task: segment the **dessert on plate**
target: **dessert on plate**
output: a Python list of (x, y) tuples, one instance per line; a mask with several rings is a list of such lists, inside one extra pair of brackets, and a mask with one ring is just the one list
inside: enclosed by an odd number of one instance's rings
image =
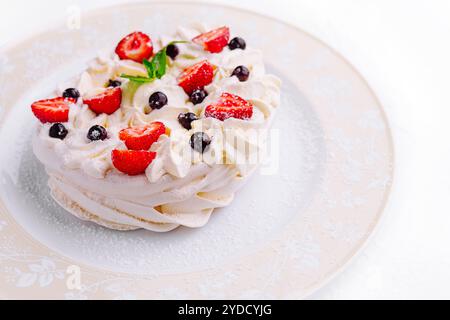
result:
[(33, 152), (46, 167), (52, 197), (63, 207), (77, 217), (117, 230), (145, 229), (160, 232), (171, 231), (179, 226), (200, 227), (207, 224), (213, 209), (229, 205), (238, 190), (259, 166), (266, 141), (266, 135), (280, 101), (280, 79), (266, 73), (261, 52), (248, 46), (243, 38), (230, 35), (229, 27), (211, 28), (199, 25), (187, 28), (180, 27), (173, 36), (162, 36), (156, 39), (142, 32), (133, 32), (121, 40), (113, 52), (99, 55), (83, 73), (70, 81), (58, 90), (58, 96), (34, 102), (31, 107), (33, 113), (40, 122), (33, 140)]

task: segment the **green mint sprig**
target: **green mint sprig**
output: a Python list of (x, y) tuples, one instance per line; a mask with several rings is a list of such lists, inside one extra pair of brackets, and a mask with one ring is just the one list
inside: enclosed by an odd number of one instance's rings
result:
[(133, 76), (122, 74), (120, 77), (128, 79), (133, 82), (141, 84), (145, 83), (149, 83), (157, 79), (161, 79), (165, 75), (167, 67), (167, 47), (174, 44), (181, 43), (186, 43), (189, 41), (173, 41), (156, 53), (154, 57), (150, 61), (145, 59), (143, 61), (143, 65), (145, 66), (148, 76), (148, 77), (137, 76)]
[(154, 79), (155, 78), (151, 78), (139, 76), (133, 76), (122, 74), (120, 77), (128, 79), (132, 82), (138, 83), (140, 84), (152, 82)]

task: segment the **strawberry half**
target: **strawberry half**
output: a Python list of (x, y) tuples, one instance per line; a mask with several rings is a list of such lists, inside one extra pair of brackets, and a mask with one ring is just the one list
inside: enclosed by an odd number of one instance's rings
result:
[(249, 102), (239, 96), (228, 93), (222, 93), (222, 94), (217, 103), (207, 106), (205, 110), (205, 117), (212, 117), (217, 119), (223, 121), (229, 118), (235, 118), (245, 120), (247, 120), (251, 118), (253, 114), (253, 105)]
[(218, 53), (222, 51), (224, 47), (228, 44), (230, 36), (229, 27), (222, 27), (199, 35), (192, 39), (193, 42), (199, 44), (203, 46), (204, 50), (208, 51), (212, 53)]
[(119, 136), (120, 140), (124, 141), (128, 149), (133, 150), (146, 150), (150, 149), (151, 145), (158, 140), (161, 135), (165, 134), (166, 128), (164, 124), (160, 122), (154, 122), (147, 125), (127, 128), (123, 129), (119, 132)]
[(207, 60), (203, 60), (187, 68), (182, 72), (178, 78), (178, 85), (183, 88), (185, 92), (189, 95), (196, 89), (200, 89), (209, 84), (213, 81), (214, 73), (214, 68), (212, 64)]
[(63, 122), (67, 122), (69, 113), (69, 104), (75, 103), (75, 99), (69, 98), (57, 97), (57, 98), (35, 101), (31, 106), (32, 111), (35, 116), (43, 123)]
[(153, 52), (153, 47), (152, 42), (149, 36), (141, 32), (135, 32), (128, 35), (120, 41), (115, 50), (116, 54), (123, 60), (128, 59), (141, 63), (142, 63), (144, 59), (148, 59), (152, 56)]
[(156, 153), (154, 152), (139, 150), (122, 150), (114, 149), (111, 153), (112, 162), (115, 168), (121, 172), (131, 176), (138, 175), (144, 173), (146, 169), (149, 165), (156, 157)]
[(91, 110), (98, 114), (105, 113), (109, 115), (113, 113), (120, 108), (122, 99), (122, 91), (120, 87), (111, 88), (104, 91), (104, 92), (89, 99), (84, 99), (84, 104), (88, 105)]

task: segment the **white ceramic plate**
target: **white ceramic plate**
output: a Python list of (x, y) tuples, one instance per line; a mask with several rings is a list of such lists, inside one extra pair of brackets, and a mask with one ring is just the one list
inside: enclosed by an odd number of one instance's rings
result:
[[(222, 6), (166, 2), (127, 5), (98, 10), (83, 16), (81, 30), (70, 30), (64, 25), (3, 49), (0, 54), (0, 97), (1, 119), (0, 144), (3, 150), (0, 157), (0, 298), (297, 298), (301, 298), (322, 284), (340, 269), (361, 247), (373, 230), (386, 202), (392, 177), (393, 149), (388, 125), (378, 101), (364, 80), (342, 57), (322, 43), (298, 29), (279, 21), (250, 12)], [(216, 211), (208, 225), (200, 230), (181, 228), (166, 235), (144, 231), (124, 232), (113, 231), (78, 220), (63, 210), (50, 197), (43, 168), (31, 151), (31, 138), (35, 121), (30, 111), (29, 104), (52, 91), (58, 83), (78, 73), (99, 49), (112, 49), (123, 35), (138, 29), (152, 35), (172, 33), (178, 25), (185, 25), (200, 20), (213, 25), (229, 25), (233, 33), (243, 36), (249, 45), (262, 49), (270, 72), (277, 74), (283, 80), (282, 103), (275, 124), (280, 140), (279, 161), (274, 161), (248, 183), (230, 207)], [(81, 288), (68, 287), (73, 271), (72, 264), (81, 269)]]

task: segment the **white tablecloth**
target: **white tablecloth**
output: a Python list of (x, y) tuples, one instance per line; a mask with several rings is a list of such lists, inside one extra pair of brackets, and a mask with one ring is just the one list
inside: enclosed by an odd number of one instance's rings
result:
[[(450, 298), (450, 61), (450, 1), (444, 0), (276, 0), (233, 0), (222, 2), (251, 9), (289, 21), (321, 39), (339, 51), (359, 69), (378, 95), (388, 115), (393, 131), (396, 147), (396, 174), (392, 195), (380, 226), (366, 247), (343, 272), (311, 297), (315, 299), (330, 298)], [(82, 10), (127, 1), (115, 0), (16, 0), (12, 1), (0, 0), (0, 45), (31, 34), (50, 25), (64, 20), (71, 5), (79, 6)]]

